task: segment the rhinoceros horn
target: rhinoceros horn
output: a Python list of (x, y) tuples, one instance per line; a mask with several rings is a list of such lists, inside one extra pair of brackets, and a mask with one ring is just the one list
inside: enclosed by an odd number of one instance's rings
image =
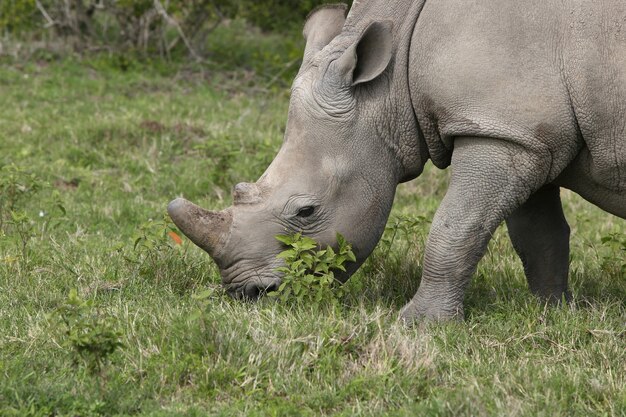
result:
[(230, 229), (232, 222), (232, 215), (229, 209), (217, 212), (206, 210), (198, 206), (183, 198), (178, 198), (169, 203), (167, 210), (169, 215), (178, 228), (194, 243), (207, 252), (219, 264), (220, 253), (230, 233)]

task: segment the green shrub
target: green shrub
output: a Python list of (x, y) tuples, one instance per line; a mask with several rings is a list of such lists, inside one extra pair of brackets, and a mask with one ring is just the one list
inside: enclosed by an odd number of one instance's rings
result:
[(282, 282), (277, 291), (269, 294), (284, 302), (294, 300), (298, 303), (305, 303), (315, 305), (326, 303), (337, 306), (347, 293), (345, 289), (335, 277), (335, 271), (346, 272), (345, 263), (357, 261), (350, 245), (341, 234), (337, 234), (338, 248), (336, 252), (332, 247), (328, 246), (324, 249), (320, 249), (319, 244), (314, 240), (304, 236), (299, 232), (292, 235), (279, 235), (275, 237), (289, 248), (278, 254), (277, 258), (284, 260), (285, 266), (277, 268), (277, 272), (283, 273)]
[(99, 312), (94, 308), (92, 301), (80, 299), (76, 290), (72, 289), (64, 303), (55, 310), (54, 314), (62, 329), (64, 337), (64, 345), (70, 349), (73, 362), (76, 366), (85, 366), (90, 374), (101, 376), (105, 366), (110, 362), (111, 355), (124, 345), (121, 341), (122, 333), (117, 329), (114, 319)]
[(28, 200), (47, 185), (38, 176), (33, 173), (28, 172), (22, 167), (11, 164), (0, 167), (0, 230), (3, 230), (5, 223), (12, 218), (12, 213), (16, 211), (21, 206), (24, 201)]
[(13, 33), (20, 33), (26, 31), (31, 31), (35, 29), (39, 23), (40, 15), (36, 7), (35, 0), (4, 0), (0, 2), (0, 32), (6, 31)]
[[(614, 232), (604, 236), (601, 239), (602, 244), (609, 249), (602, 258), (602, 266), (603, 270), (609, 273), (618, 273), (626, 277), (626, 234), (624, 233)], [(622, 252), (622, 256), (616, 256), (613, 254)]]
[(425, 216), (415, 216), (400, 215), (391, 217), (385, 227), (385, 231), (380, 241), (380, 247), (384, 249), (385, 257), (388, 256), (396, 240), (401, 240), (410, 241), (412, 237), (418, 236), (427, 230), (427, 225), (430, 221)]
[[(254, 25), (264, 30), (277, 31), (290, 31), (294, 29), (300, 29), (308, 13), (316, 7), (325, 3), (339, 3), (340, 1), (300, 0), (263, 0), (259, 1), (251, 0), (239, 0), (239, 16), (244, 18)], [(353, 1), (342, 1), (350, 5)]]
[[(20, 166), (10, 164), (0, 167), (0, 237), (6, 241), (15, 244), (22, 256), (23, 261), (27, 259), (28, 252), (27, 247), (30, 241), (35, 235), (35, 230), (38, 223), (41, 227), (41, 231), (46, 230), (51, 223), (53, 227), (58, 225), (57, 221), (66, 213), (60, 194), (57, 190), (52, 189), (51, 185), (35, 174)], [(40, 207), (38, 214), (33, 208), (36, 197)], [(37, 219), (42, 221), (37, 223)]]
[(89, 49), (104, 49), (110, 52), (135, 51), (145, 56), (154, 55), (170, 58), (172, 54), (179, 55), (185, 53), (195, 58), (200, 58), (211, 52), (205, 50), (207, 40), (217, 26), (227, 19), (244, 19), (263, 30), (282, 32), (300, 29), (307, 14), (315, 7), (326, 2), (318, 0), (293, 1), (277, 0), (254, 1), (250, 0), (170, 0), (166, 1), (140, 0), (114, 0), (97, 2), (86, 0), (5, 0), (0, 3), (0, 31), (20, 36), (26, 33), (42, 34), (47, 33), (64, 38), (71, 38), (71, 42), (78, 51)]
[[(121, 241), (114, 245), (111, 250), (119, 254), (130, 264), (136, 266), (140, 275), (145, 276), (149, 276), (154, 275), (157, 279), (162, 271), (163, 263), (172, 256), (176, 247), (182, 244), (182, 240), (169, 217), (165, 213), (161, 220), (150, 219), (137, 226), (129, 242)], [(132, 242), (132, 250), (130, 247), (130, 242)], [(179, 258), (184, 262), (184, 257)]]

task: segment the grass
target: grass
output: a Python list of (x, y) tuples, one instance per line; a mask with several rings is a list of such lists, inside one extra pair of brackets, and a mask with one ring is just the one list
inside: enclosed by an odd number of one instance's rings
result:
[[(447, 173), (429, 166), (421, 178), (400, 186), (385, 239), (353, 279), (362, 281), (364, 289), (343, 308), (286, 307), (267, 299), (252, 305), (231, 300), (220, 291), (218, 271), (206, 255), (186, 240), (179, 246), (167, 235), (169, 225), (161, 221), (168, 201), (180, 194), (206, 207), (223, 208), (230, 204), (230, 185), (256, 179), (274, 157), (284, 131), (288, 97), (283, 88), (254, 88), (274, 78), (269, 74), (260, 79), (234, 72), (188, 70), (175, 65), (158, 67), (138, 64), (124, 71), (97, 60), (9, 63), (0, 66), (0, 163), (6, 183), (10, 163), (35, 176), (13, 180), (23, 186), (13, 208), (26, 216), (25, 221), (6, 218), (0, 238), (0, 416), (188, 415), (486, 415), (555, 416), (626, 415), (626, 280), (623, 274), (624, 253), (614, 241), (600, 242), (606, 236), (624, 237), (624, 222), (563, 191), (566, 214), (572, 226), (571, 283), (573, 302), (566, 307), (546, 307), (528, 293), (521, 266), (503, 229), (497, 231), (466, 295), (466, 322), (404, 328), (397, 321), (397, 311), (417, 289), (422, 254), (430, 220), (446, 189)], [(122, 343), (96, 371), (78, 360), (76, 339), (69, 340), (59, 320), (73, 288), (84, 305), (85, 317), (75, 324), (78, 337), (90, 338), (89, 328), (116, 328)], [(23, 185), (28, 182), (40, 185), (39, 191)]]

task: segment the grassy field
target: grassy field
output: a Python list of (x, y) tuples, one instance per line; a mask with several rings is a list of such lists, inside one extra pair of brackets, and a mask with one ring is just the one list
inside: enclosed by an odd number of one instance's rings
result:
[(229, 206), (231, 185), (258, 178), (280, 145), (285, 124), (289, 89), (279, 88), (271, 75), (259, 82), (247, 72), (165, 66), (136, 65), (123, 71), (96, 59), (79, 63), (72, 60), (22, 64), (6, 62), (0, 65), (0, 410), (0, 416), (203, 415), (466, 415), (557, 416), (626, 415), (626, 332), (625, 223), (564, 191), (565, 211), (572, 228), (571, 283), (573, 302), (565, 307), (546, 307), (529, 294), (519, 259), (514, 254), (504, 228), (499, 229), (473, 279), (466, 298), (466, 322), (405, 328), (397, 322), (397, 312), (417, 288), (428, 223), (445, 191), (448, 173), (430, 166), (420, 178), (399, 187), (386, 238), (354, 278), (364, 286), (340, 308), (285, 306), (267, 299), (255, 304), (232, 301), (220, 291), (218, 271), (207, 255), (184, 239), (180, 246), (167, 233), (169, 225), (163, 221), (167, 202), (180, 194), (210, 209)]

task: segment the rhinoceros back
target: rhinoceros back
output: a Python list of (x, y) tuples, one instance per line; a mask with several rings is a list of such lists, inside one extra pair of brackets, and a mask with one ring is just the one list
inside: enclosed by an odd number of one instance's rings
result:
[(412, 40), (410, 65), (411, 95), (417, 116), (435, 163), (442, 167), (448, 163), (455, 137), (468, 136), (508, 140), (541, 152), (549, 152), (552, 156), (552, 166), (547, 181), (552, 181), (582, 152), (588, 152), (586, 173), (601, 187), (621, 193), (626, 193), (626, 3), (622, 0), (590, 1), (522, 0), (514, 2), (507, 0), (440, 0), (436, 2), (426, 2), (417, 22)]

